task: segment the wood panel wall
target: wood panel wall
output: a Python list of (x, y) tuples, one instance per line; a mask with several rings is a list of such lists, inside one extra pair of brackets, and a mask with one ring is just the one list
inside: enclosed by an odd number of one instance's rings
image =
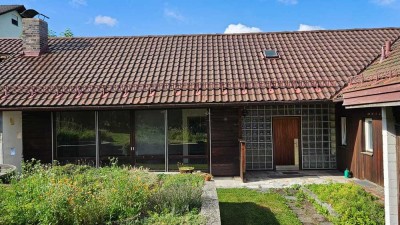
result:
[(215, 176), (240, 176), (240, 157), (239, 140), (241, 131), (240, 122), (240, 115), (239, 117), (240, 109), (238, 108), (211, 108), (211, 162), (212, 174)]
[(51, 120), (51, 112), (23, 112), (22, 116), (23, 143), (23, 156), (24, 160), (30, 160), (34, 158), (44, 163), (51, 163), (52, 159), (52, 147)]
[[(337, 105), (336, 109), (337, 145), (337, 164), (339, 170), (343, 171), (347, 168), (352, 172), (354, 177), (368, 180), (382, 186), (384, 185), (383, 162), (382, 130), (382, 125), (381, 108), (346, 109), (340, 105)], [(365, 154), (364, 125), (364, 118), (373, 118), (373, 154), (371, 155)], [(347, 117), (347, 145), (341, 145), (341, 129), (340, 118), (343, 117)]]

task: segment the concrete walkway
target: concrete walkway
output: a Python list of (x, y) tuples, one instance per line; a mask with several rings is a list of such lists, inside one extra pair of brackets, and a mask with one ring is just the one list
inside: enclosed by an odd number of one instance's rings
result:
[(346, 179), (341, 172), (334, 170), (304, 170), (300, 171), (255, 171), (247, 172), (246, 176), (247, 180), (247, 183), (242, 183), (239, 177), (214, 177), (215, 183), (217, 188), (238, 188), (245, 187), (255, 189), (284, 188), (289, 187), (295, 185), (318, 184), (333, 182), (345, 183), (355, 179), (355, 178), (350, 179)]

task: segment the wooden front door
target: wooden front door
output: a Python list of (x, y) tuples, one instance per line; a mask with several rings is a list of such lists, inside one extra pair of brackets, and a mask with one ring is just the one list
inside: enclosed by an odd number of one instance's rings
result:
[(300, 138), (300, 117), (273, 117), (273, 135), (274, 157), (274, 165), (295, 165), (295, 142), (297, 139), (298, 146), (300, 146), (299, 142)]

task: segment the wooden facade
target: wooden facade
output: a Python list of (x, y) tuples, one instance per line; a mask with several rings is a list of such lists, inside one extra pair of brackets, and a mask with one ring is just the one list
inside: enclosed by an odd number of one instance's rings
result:
[[(337, 164), (339, 170), (343, 171), (347, 168), (352, 172), (354, 177), (368, 180), (382, 186), (384, 185), (383, 160), (382, 131), (382, 125), (381, 108), (344, 109), (341, 105), (337, 105), (337, 118), (336, 122), (337, 132)], [(373, 122), (373, 152), (372, 154), (365, 152), (364, 125), (364, 118), (372, 118)], [(347, 144), (342, 146), (341, 139), (341, 122), (340, 124), (341, 117), (346, 117), (347, 125)]]
[(240, 121), (239, 108), (211, 108), (211, 160), (212, 174), (216, 176), (240, 176), (240, 152), (239, 148), (240, 128), (241, 130)]
[(23, 154), (24, 160), (29, 160), (33, 158), (39, 159), (44, 163), (50, 163), (52, 160), (52, 143), (51, 136), (52, 138), (51, 117), (51, 112), (23, 112), (23, 149)]

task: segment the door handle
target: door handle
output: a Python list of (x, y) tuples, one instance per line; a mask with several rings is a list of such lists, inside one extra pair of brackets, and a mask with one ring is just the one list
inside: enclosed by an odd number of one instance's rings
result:
[(131, 146), (131, 151), (134, 152), (135, 148), (136, 147)]

